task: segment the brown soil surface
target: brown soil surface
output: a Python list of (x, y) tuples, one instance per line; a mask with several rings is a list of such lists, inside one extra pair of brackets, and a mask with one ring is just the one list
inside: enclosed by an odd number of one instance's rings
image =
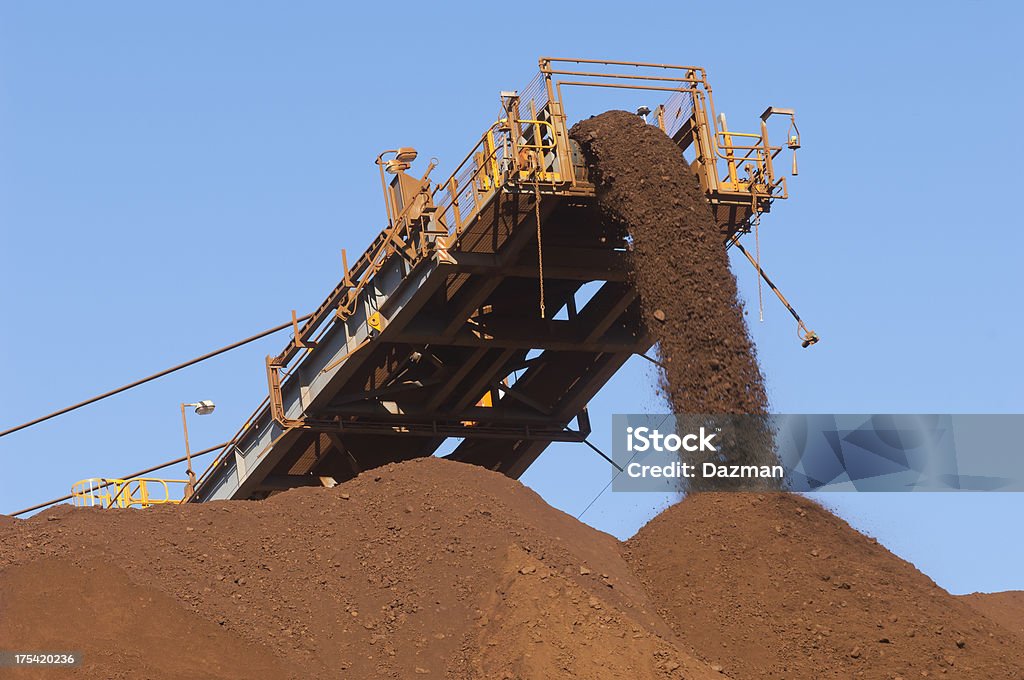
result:
[[(167, 678), (192, 677), (329, 678), (616, 678), (712, 680), (933, 677), (1002, 679), (1024, 677), (1022, 646), (997, 613), (976, 611), (990, 596), (952, 597), (903, 561), (822, 508), (796, 495), (696, 493), (658, 516), (625, 545), (552, 508), (521, 484), (480, 468), (431, 458), (373, 470), (334, 489), (299, 489), (259, 502), (224, 502), (137, 511), (59, 508), (0, 526), (0, 640), (7, 649), (78, 649), (86, 663), (75, 671), (11, 671), (10, 677), (128, 677)], [(999, 611), (1012, 611), (1013, 600), (1002, 599)]]
[(333, 489), (299, 489), (259, 502), (227, 502), (136, 510), (73, 509), (63, 505), (26, 520), (0, 525), (0, 639), (31, 647), (73, 648), (84, 652), (86, 664), (71, 677), (117, 677), (120, 668), (146, 668), (145, 678), (186, 678), (183, 668), (196, 669), (192, 677), (331, 678), (681, 678), (706, 680), (718, 675), (683, 652), (620, 555), (619, 542), (554, 509), (517, 482), (477, 467), (430, 458), (377, 469)]
[(1008, 592), (985, 593), (975, 593), (959, 598), (1012, 633), (1020, 636), (1022, 645), (1024, 645), (1024, 591), (1006, 591)]
[(50, 678), (71, 676), (117, 679), (149, 677), (197, 677), (240, 680), (262, 677), (282, 677), (281, 666), (269, 649), (244, 641), (239, 635), (209, 620), (196, 617), (175, 598), (156, 588), (131, 581), (126, 571), (108, 562), (101, 545), (99, 551), (77, 560), (61, 557), (42, 558), (0, 571), (0, 648), (7, 650), (38, 651), (85, 651), (81, 666), (73, 671), (44, 668), (10, 671), (12, 677)]
[(658, 516), (627, 542), (627, 558), (658, 603), (661, 614), (699, 658), (721, 665), (728, 676), (737, 679), (897, 678), (944, 677), (979, 679), (1024, 678), (1024, 649), (1003, 630), (959, 598), (950, 595), (917, 570), (818, 505), (793, 494), (705, 493), (692, 495)]
[(574, 125), (571, 135), (580, 145), (590, 166), (590, 177), (597, 187), (599, 205), (606, 218), (623, 226), (632, 236), (633, 275), (644, 306), (646, 323), (658, 341), (663, 362), (667, 365), (665, 386), (669, 402), (675, 413), (704, 414), (765, 414), (768, 404), (752, 341), (749, 335), (721, 234), (698, 183), (676, 145), (661, 130), (624, 111), (610, 111)]

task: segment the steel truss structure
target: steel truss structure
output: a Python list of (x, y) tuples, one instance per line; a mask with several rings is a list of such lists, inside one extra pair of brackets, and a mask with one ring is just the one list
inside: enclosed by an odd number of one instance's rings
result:
[(768, 117), (783, 114), (791, 124), (786, 147), (800, 147), (792, 110), (767, 109), (758, 135), (727, 131), (724, 117), (717, 117), (704, 70), (698, 67), (544, 58), (537, 77), (523, 91), (502, 93), (500, 115), (445, 182), (432, 183), (433, 161), (421, 178), (406, 173), (417, 152), (403, 147), (377, 157), (389, 223), (338, 284), (305, 322), (293, 321), (293, 338), (279, 355), (267, 358), (268, 397), (199, 479), (189, 501), (263, 497), (286, 488), (339, 482), (375, 466), (434, 454), (449, 437), (459, 440), (447, 457), (519, 477), (552, 441), (583, 441), (590, 431), (587, 403), (633, 354), (646, 352), (653, 343), (642, 322), (638, 295), (627, 274), (628, 235), (604, 222), (597, 213), (595, 191), (577, 147), (569, 138), (562, 89), (573, 85), (641, 89), (663, 93), (668, 100), (647, 116), (684, 149), (694, 147), (694, 167), (727, 243), (735, 242), (776, 199), (787, 197), (785, 178), (777, 176), (773, 161), (784, 147), (769, 144)]

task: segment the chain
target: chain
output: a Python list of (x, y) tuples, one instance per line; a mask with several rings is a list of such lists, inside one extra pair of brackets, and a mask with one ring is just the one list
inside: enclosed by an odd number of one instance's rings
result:
[(538, 181), (534, 183), (535, 203), (535, 218), (537, 230), (538, 263), (539, 279), (539, 308), (541, 320), (545, 318), (545, 296), (544, 285), (543, 258), (542, 237), (540, 207), (541, 195)]
[(758, 274), (757, 278), (758, 286), (759, 318), (760, 323), (764, 321), (764, 310), (762, 288), (762, 281), (760, 259), (759, 232), (760, 213), (755, 210), (754, 215), (755, 249), (755, 257), (757, 264)]

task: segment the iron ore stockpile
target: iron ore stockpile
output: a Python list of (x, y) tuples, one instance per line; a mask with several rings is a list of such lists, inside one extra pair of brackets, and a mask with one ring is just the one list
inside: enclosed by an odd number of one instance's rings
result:
[(52, 647), (83, 650), (85, 662), (77, 677), (340, 678), (684, 678), (697, 680), (721, 677), (685, 651), (621, 556), (618, 541), (554, 509), (516, 481), (474, 466), (428, 458), (373, 470), (332, 489), (296, 489), (259, 502), (233, 501), (127, 510), (53, 508), (35, 517), (0, 527), (0, 638), (5, 648)]
[(85, 653), (81, 669), (9, 672), (10, 677), (203, 678), (687, 678), (997, 678), (1024, 678), (1024, 640), (934, 584), (916, 570), (820, 507), (798, 497), (774, 493), (695, 493), (660, 515), (625, 545), (554, 509), (520, 483), (481, 468), (430, 458), (369, 471), (333, 489), (298, 489), (258, 502), (232, 501), (130, 510), (52, 508), (27, 520), (0, 522), (0, 640), (7, 649), (75, 649)]
[[(1016, 595), (953, 597), (909, 565), (822, 508), (800, 497), (771, 492), (693, 493), (657, 517), (625, 544), (553, 508), (519, 482), (478, 467), (428, 457), (372, 470), (336, 487), (295, 489), (258, 502), (232, 501), (130, 510), (54, 507), (24, 521), (0, 516), (0, 650), (79, 650), (83, 665), (73, 669), (4, 669), (5, 677), (226, 678), (686, 679), (957, 678), (1024, 678), (1024, 636), (1019, 635), (1024, 605)], [(633, 231), (635, 275), (667, 367), (665, 391), (676, 410), (709, 413), (764, 413), (765, 393), (721, 241), (675, 147), (654, 127), (637, 128), (637, 117), (612, 111), (574, 128), (592, 164), (606, 215)], [(615, 141), (624, 128), (632, 138), (632, 151)]]
[[(1024, 639), (944, 590), (914, 568), (815, 503), (792, 493), (696, 493), (659, 515), (625, 544), (627, 559), (650, 593), (658, 593), (659, 614), (699, 657), (718, 660), (728, 675), (736, 679), (787, 678), (1024, 678)], [(1017, 622), (1024, 611), (1018, 600)]]
[(1008, 591), (996, 593), (974, 593), (961, 598), (977, 610), (1016, 634), (1024, 637), (1024, 591)]

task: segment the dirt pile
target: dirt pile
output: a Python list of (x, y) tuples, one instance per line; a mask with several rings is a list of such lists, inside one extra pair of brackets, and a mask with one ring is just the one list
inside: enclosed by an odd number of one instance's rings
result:
[(974, 593), (960, 598), (975, 609), (1021, 638), (1021, 644), (1024, 645), (1024, 591), (1009, 591), (996, 593)]
[[(427, 458), (375, 470), (333, 489), (299, 489), (259, 502), (226, 502), (139, 511), (59, 508), (0, 526), (0, 639), (6, 649), (74, 649), (84, 653), (84, 665), (59, 677), (142, 677), (280, 678), (616, 678), (712, 680), (933, 677), (1002, 679), (1024, 677), (1019, 639), (814, 503), (788, 494), (697, 493), (661, 514), (625, 545), (553, 509), (521, 484), (478, 467)], [(11, 672), (11, 677), (58, 677), (52, 670)]]
[(86, 664), (71, 677), (118, 677), (121, 668), (147, 668), (146, 677), (184, 677), (183, 666), (202, 677), (401, 678), (711, 678), (717, 674), (684, 653), (620, 555), (619, 542), (550, 507), (523, 485), (482, 468), (427, 458), (371, 471), (334, 489), (299, 489), (259, 502), (228, 502), (148, 509), (144, 511), (56, 508), (26, 520), (0, 525), (0, 635), (5, 647), (81, 649)]
[[(64, 557), (42, 558), (0, 571), (0, 644), (4, 650), (39, 651), (85, 651), (81, 667), (74, 670), (74, 675), (115, 680), (145, 677), (197, 677), (237, 680), (264, 677), (284, 677), (281, 665), (270, 651), (209, 620), (197, 617), (175, 598), (157, 588), (131, 580), (128, 573), (107, 561), (105, 546), (93, 546), (98, 549), (75, 560)], [(31, 670), (6, 671), (13, 677), (66, 678), (65, 671), (43, 668)]]
[(852, 678), (940, 677), (1002, 679), (1024, 677), (1024, 656), (1019, 641), (957, 597), (950, 595), (917, 570), (818, 505), (794, 494), (705, 493), (693, 495), (659, 515), (627, 543), (627, 559), (659, 603), (660, 613), (699, 658), (721, 665), (728, 676), (738, 680)]
[(662, 131), (625, 111), (610, 111), (581, 122), (572, 128), (571, 135), (580, 145), (590, 167), (590, 176), (597, 188), (599, 205), (606, 218), (623, 226), (632, 237), (633, 275), (644, 306), (646, 323), (658, 341), (665, 366), (666, 393), (674, 412), (696, 414), (764, 414), (768, 404), (754, 348), (750, 339), (722, 238), (705, 197), (677, 146)]

